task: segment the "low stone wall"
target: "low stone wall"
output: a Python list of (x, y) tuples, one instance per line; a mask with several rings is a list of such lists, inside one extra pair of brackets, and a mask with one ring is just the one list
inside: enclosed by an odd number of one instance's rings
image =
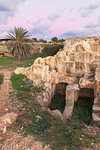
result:
[(14, 57), (12, 55), (8, 53), (8, 51), (7, 46), (0, 46), (0, 56), (5, 56)]

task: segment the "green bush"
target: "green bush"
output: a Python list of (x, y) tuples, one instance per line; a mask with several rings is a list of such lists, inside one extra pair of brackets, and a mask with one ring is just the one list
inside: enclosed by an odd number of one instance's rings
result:
[(51, 40), (54, 42), (58, 42), (58, 38), (57, 37), (53, 37)]
[(42, 51), (42, 57), (52, 56), (56, 55), (56, 54), (59, 50), (63, 48), (64, 45), (62, 44), (56, 44), (54, 45), (49, 45), (48, 47), (48, 45), (44, 47), (44, 49)]

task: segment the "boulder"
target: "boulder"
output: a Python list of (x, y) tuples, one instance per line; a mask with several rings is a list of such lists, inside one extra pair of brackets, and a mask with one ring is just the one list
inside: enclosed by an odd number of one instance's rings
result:
[(50, 110), (48, 107), (47, 111), (52, 115), (61, 119), (62, 120), (64, 120), (63, 114), (58, 110)]
[(18, 115), (17, 113), (11, 112), (13, 113), (8, 113), (1, 117), (0, 118), (0, 122), (5, 125), (9, 125), (15, 122)]

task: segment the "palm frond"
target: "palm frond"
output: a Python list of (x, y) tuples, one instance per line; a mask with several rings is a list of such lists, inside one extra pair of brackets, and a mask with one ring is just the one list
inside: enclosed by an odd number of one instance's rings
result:
[(22, 28), (23, 27), (17, 27), (19, 28), (15, 27), (14, 30), (13, 30), (9, 33), (8, 33), (7, 37), (12, 41), (9, 41), (7, 45), (8, 47), (9, 53), (13, 54), (15, 58), (16, 57), (20, 58), (22, 57), (26, 57), (30, 55), (31, 53), (32, 46), (28, 43), (28, 39), (30, 35), (29, 35), (27, 30)]

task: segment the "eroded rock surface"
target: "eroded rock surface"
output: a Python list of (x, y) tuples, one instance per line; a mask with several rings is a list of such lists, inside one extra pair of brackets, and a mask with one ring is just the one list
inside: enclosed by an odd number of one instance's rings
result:
[[(27, 68), (17, 68), (15, 71), (16, 75), (17, 74), (21, 73), (26, 75), (28, 78), (32, 80), (34, 85), (40, 85), (44, 83), (45, 88), (44, 95), (48, 95), (43, 97), (42, 101), (45, 102), (46, 106), (49, 106), (51, 102), (52, 97), (56, 94), (56, 90), (57, 84), (62, 83), (66, 84), (66, 88), (65, 92), (66, 96), (66, 104), (63, 116), (67, 118), (72, 115), (73, 108), (74, 106), (74, 102), (78, 100), (79, 97), (85, 97), (94, 99), (93, 112), (93, 118), (94, 122), (100, 125), (100, 37), (90, 37), (86, 38), (66, 39), (63, 51), (59, 51), (55, 56), (51, 56), (44, 58), (37, 58), (32, 66)], [(88, 92), (86, 92), (87, 90), (88, 88)]]
[(8, 53), (8, 49), (6, 45), (5, 46), (1, 45), (3, 46), (0, 46), (0, 56), (5, 56), (14, 57), (12, 55)]
[(17, 113), (11, 112), (13, 113), (8, 113), (1, 117), (0, 116), (0, 121), (4, 124), (6, 125), (9, 124), (7, 125), (11, 124), (16, 121), (16, 119), (18, 115)]

